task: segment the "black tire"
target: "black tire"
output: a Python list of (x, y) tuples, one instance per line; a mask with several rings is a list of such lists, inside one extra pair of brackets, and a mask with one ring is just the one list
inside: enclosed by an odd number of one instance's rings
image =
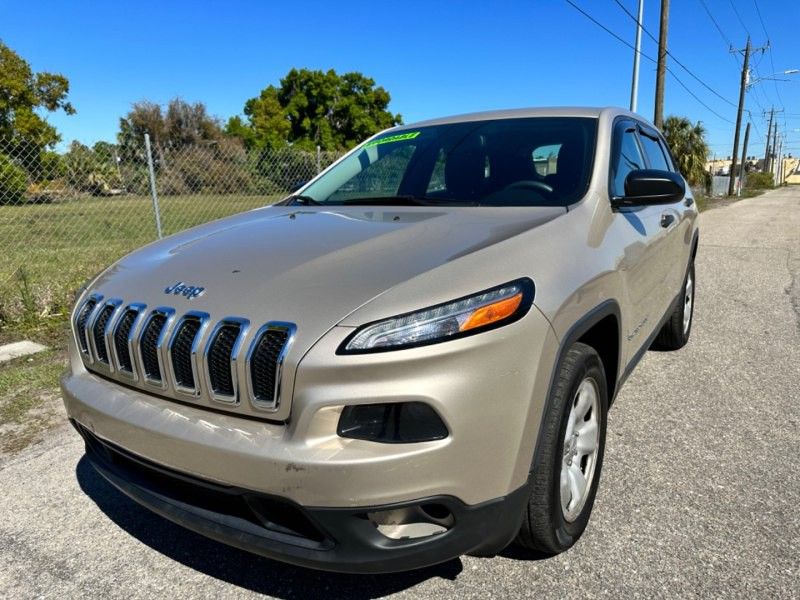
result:
[[(677, 350), (685, 346), (689, 339), (691, 333), (696, 285), (694, 262), (689, 265), (681, 292), (681, 300), (659, 332), (651, 347), (652, 350), (669, 351)], [(690, 280), (692, 282), (691, 291), (692, 298), (689, 308), (688, 326), (684, 327), (684, 318), (686, 310), (687, 285)]]
[[(553, 387), (543, 418), (534, 466), (531, 476), (531, 494), (516, 541), (518, 545), (544, 555), (554, 555), (569, 549), (580, 537), (587, 526), (592, 509), (600, 477), (605, 442), (608, 395), (605, 373), (600, 357), (593, 348), (582, 343), (575, 343), (567, 352), (558, 368)], [(581, 383), (588, 378), (593, 379), (596, 387), (599, 410), (598, 418), (599, 446), (592, 479), (584, 505), (575, 519), (568, 523), (562, 509), (559, 483), (560, 481), (567, 423)]]

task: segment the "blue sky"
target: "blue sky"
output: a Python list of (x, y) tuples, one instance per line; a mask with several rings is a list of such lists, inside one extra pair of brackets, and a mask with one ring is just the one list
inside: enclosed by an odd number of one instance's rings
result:
[[(74, 138), (89, 143), (114, 139), (119, 119), (137, 99), (166, 103), (173, 96), (204, 103), (221, 119), (241, 112), (244, 102), (294, 67), (362, 71), (392, 93), (391, 109), (408, 122), (441, 115), (497, 108), (543, 105), (628, 105), (633, 52), (581, 15), (564, 0), (530, 0), (526, 2), (392, 2), (218, 2), (38, 2), (0, 1), (0, 38), (39, 70), (59, 72), (69, 77), (76, 116), (49, 115), (67, 143)], [(765, 27), (759, 22), (754, 0), (704, 0), (728, 40), (743, 47), (749, 29), (756, 47), (771, 39), (772, 52), (754, 56), (758, 76), (800, 67), (799, 3), (758, 0)], [(669, 50), (701, 80), (731, 103), (738, 100), (739, 66), (699, 0), (672, 0)], [(692, 98), (671, 76), (667, 79), (665, 110), (704, 122), (714, 151), (721, 156), (730, 154), (735, 110), (670, 60), (670, 67), (711, 110)], [(753, 111), (755, 129), (751, 134), (753, 154), (763, 153), (767, 126), (760, 113), (774, 104), (787, 110), (780, 127), (788, 133), (788, 147), (800, 152), (800, 115), (800, 74), (785, 82), (756, 84), (747, 95), (747, 107)], [(579, 6), (632, 44), (635, 25), (613, 0), (574, 0)], [(638, 112), (652, 119), (655, 65), (643, 57)], [(657, 37), (659, 0), (645, 0), (645, 27)], [(644, 34), (642, 53), (656, 57), (656, 44)], [(637, 0), (620, 0), (633, 13)]]

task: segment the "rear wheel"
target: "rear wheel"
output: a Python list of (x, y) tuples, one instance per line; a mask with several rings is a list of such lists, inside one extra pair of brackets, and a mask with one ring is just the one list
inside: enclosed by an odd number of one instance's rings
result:
[(652, 345), (652, 349), (659, 350), (676, 350), (681, 348), (688, 342), (691, 330), (693, 316), (695, 285), (695, 275), (694, 262), (689, 267), (682, 291), (681, 300), (660, 331)]
[(599, 480), (604, 450), (608, 396), (605, 375), (601, 359), (592, 347), (577, 342), (569, 349), (558, 370), (554, 387), (544, 417), (532, 478), (532, 490), (517, 541), (523, 547), (546, 554), (557, 554), (571, 547), (579, 538), (588, 524)]

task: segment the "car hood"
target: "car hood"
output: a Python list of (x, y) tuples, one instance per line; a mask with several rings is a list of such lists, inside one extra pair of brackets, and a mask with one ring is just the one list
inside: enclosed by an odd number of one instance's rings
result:
[[(297, 333), (287, 362), (295, 366), (310, 347), (333, 326), (378, 295), (422, 273), (479, 251), (565, 214), (564, 208), (412, 207), (346, 207), (326, 208), (267, 207), (197, 227), (140, 249), (116, 262), (93, 283), (89, 290), (127, 302), (143, 302), (149, 307), (170, 306), (180, 315), (192, 309), (209, 313), (212, 322), (230, 316), (247, 318), (255, 329), (270, 320), (297, 323)], [(167, 289), (179, 283), (203, 290), (202, 295), (166, 293)]]
[[(313, 329), (318, 336), (383, 291), (424, 272), (487, 247), (542, 224), (565, 212), (560, 208), (398, 208), (342, 208), (333, 210), (269, 207), (208, 224), (142, 248), (117, 262), (98, 279), (93, 288), (106, 296), (176, 307), (177, 311), (194, 309), (208, 312), (214, 319), (232, 315), (246, 317), (255, 323), (273, 320), (294, 321), (303, 329)], [(180, 282), (188, 286), (204, 288), (203, 294), (194, 298), (165, 293), (166, 288)]]

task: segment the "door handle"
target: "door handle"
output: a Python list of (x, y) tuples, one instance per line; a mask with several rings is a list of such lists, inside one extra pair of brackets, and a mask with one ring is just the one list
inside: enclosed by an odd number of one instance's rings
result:
[(675, 220), (675, 216), (669, 213), (665, 213), (661, 215), (660, 224), (662, 228), (668, 228)]

